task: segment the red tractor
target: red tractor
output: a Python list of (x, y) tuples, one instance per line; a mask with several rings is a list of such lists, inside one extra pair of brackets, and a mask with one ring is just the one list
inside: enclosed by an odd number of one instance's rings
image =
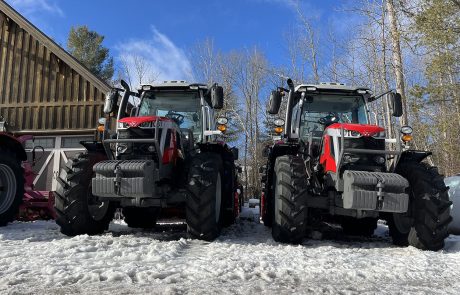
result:
[[(123, 89), (115, 89), (108, 95), (104, 109), (106, 115), (101, 141), (81, 142), (88, 151), (69, 161), (59, 175), (55, 207), (61, 232), (70, 236), (81, 234), (98, 234), (107, 229), (116, 208), (121, 208), (125, 221), (130, 227), (149, 228), (154, 227), (162, 211), (175, 212), (184, 212), (189, 234), (195, 238), (211, 240), (219, 236), (221, 227), (233, 223), (238, 213), (238, 203), (235, 161), (238, 156), (238, 149), (230, 148), (221, 139), (222, 132), (226, 130), (227, 118), (215, 118), (214, 111), (223, 107), (223, 88), (215, 84), (211, 87), (201, 84), (192, 84), (181, 81), (175, 81), (143, 86), (136, 92), (132, 92), (126, 82), (122, 81)], [(118, 107), (118, 99), (121, 92), (123, 96)], [(116, 122), (112, 121), (112, 114), (116, 114)]]
[(8, 125), (2, 117), (0, 120), (0, 226), (4, 226), (11, 221), (18, 219), (25, 221), (29, 221), (39, 219), (52, 219), (55, 217), (53, 208), (54, 202), (53, 196), (49, 192), (35, 191), (33, 184), (35, 174), (32, 169), (35, 162), (36, 149), (40, 149), (40, 147), (36, 147), (32, 149), (32, 161), (27, 161), (27, 155), (24, 146), (26, 140), (33, 140), (32, 136), (28, 135), (16, 137), (6, 129)]
[(264, 188), (261, 207), (263, 223), (272, 227), (272, 235), (276, 241), (294, 243), (302, 241), (308, 231), (320, 225), (323, 221), (340, 223), (346, 234), (371, 236), (376, 228), (378, 219), (386, 219), (394, 245), (411, 245), (421, 249), (438, 250), (443, 248), (445, 239), (448, 235), (447, 227), (451, 220), (448, 190), (436, 168), (421, 162), (432, 153), (409, 149), (409, 143), (412, 139), (412, 128), (408, 126), (392, 126), (394, 137), (390, 138), (387, 132), (375, 122), (371, 123), (370, 105), (386, 95), (390, 103), (388, 117), (400, 117), (402, 113), (401, 95), (392, 91), (374, 97), (370, 90), (365, 88), (348, 87), (342, 84), (300, 85), (296, 87), (289, 78), (288, 89), (280, 88), (272, 92), (270, 99), (269, 114), (279, 113), (282, 96), (287, 95), (287, 104), (285, 120), (280, 118), (274, 121), (275, 130), (281, 135), (275, 144), (266, 148), (267, 164), (262, 168)]

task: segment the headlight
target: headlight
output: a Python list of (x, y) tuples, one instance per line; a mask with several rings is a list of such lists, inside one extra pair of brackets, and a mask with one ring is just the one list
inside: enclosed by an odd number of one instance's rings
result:
[(346, 165), (346, 163), (354, 163), (360, 160), (359, 156), (351, 154), (344, 154), (343, 159), (343, 161)]
[(373, 137), (380, 138), (385, 138), (386, 136), (385, 131), (382, 131), (378, 133)]
[(356, 137), (358, 137), (362, 135), (357, 131), (351, 131), (351, 136)]
[(361, 137), (361, 133), (357, 132), (359, 131), (349, 130), (344, 130), (344, 136), (347, 137)]
[(221, 117), (217, 118), (217, 123), (220, 125), (224, 125), (228, 123), (228, 119), (225, 117)]
[(385, 157), (383, 156), (376, 156), (375, 155), (374, 160), (377, 164), (384, 164), (385, 162)]
[(401, 129), (401, 133), (406, 134), (411, 134), (413, 131), (412, 127), (408, 126), (402, 126)]
[(128, 128), (128, 124), (127, 123), (119, 122), (117, 124), (118, 128), (120, 128), (124, 129)]
[(128, 145), (127, 144), (123, 144), (119, 143), (118, 145), (117, 143), (117, 153), (122, 154), (126, 152), (128, 148)]
[(279, 127), (284, 126), (285, 122), (283, 119), (279, 118), (275, 120), (274, 121), (274, 125)]

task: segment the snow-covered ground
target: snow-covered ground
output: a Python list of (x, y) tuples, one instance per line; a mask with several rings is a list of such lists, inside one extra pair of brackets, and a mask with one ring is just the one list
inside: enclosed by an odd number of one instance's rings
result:
[(246, 294), (335, 293), (351, 294), (356, 293), (394, 293), (405, 294), (411, 292), (433, 294), (460, 294), (460, 236), (449, 236), (444, 250), (439, 252), (423, 252), (412, 247), (400, 248), (391, 245), (386, 234), (386, 227), (380, 224), (373, 239), (364, 239), (345, 237), (333, 231), (320, 240), (307, 239), (302, 245), (295, 246), (279, 244), (273, 241), (269, 230), (261, 224), (242, 220), (224, 231), (220, 238), (211, 243), (187, 239), (184, 224), (165, 224), (151, 232), (130, 229), (121, 222), (111, 224), (109, 233), (99, 236), (79, 236), (71, 238), (62, 235), (54, 222), (41, 221), (30, 223), (17, 222), (0, 229), (0, 294), (18, 293), (39, 294), (98, 294), (102, 293), (125, 294)]

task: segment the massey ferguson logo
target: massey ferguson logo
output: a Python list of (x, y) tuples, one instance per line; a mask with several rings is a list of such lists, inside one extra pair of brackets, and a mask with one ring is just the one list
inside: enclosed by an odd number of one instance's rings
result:
[(122, 123), (128, 125), (125, 127), (135, 127), (148, 128), (152, 128), (156, 127), (156, 123), (158, 122), (158, 127), (169, 127), (164, 125), (168, 122), (171, 126), (173, 121), (170, 119), (165, 117), (149, 116), (145, 116), (143, 117), (127, 117), (120, 120), (119, 119), (119, 123)]

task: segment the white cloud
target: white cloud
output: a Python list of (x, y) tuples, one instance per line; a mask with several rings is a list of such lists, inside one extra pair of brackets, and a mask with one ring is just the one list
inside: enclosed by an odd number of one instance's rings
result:
[(37, 13), (44, 12), (55, 14), (62, 17), (64, 16), (64, 12), (62, 10), (55, 2), (55, 0), (7, 0), (15, 9), (19, 11), (23, 14), (29, 17)]
[(124, 71), (126, 67), (130, 73), (132, 86), (138, 86), (139, 82), (139, 76), (136, 70), (136, 61), (138, 66), (140, 62), (144, 67), (144, 77), (141, 82), (145, 83), (154, 80), (193, 80), (192, 67), (190, 62), (184, 51), (173, 43), (168, 37), (160, 32), (154, 27), (152, 27), (153, 37), (145, 40), (130, 40), (124, 43), (119, 43), (115, 48), (118, 53), (118, 62), (122, 70), (122, 74), (126, 77)]

